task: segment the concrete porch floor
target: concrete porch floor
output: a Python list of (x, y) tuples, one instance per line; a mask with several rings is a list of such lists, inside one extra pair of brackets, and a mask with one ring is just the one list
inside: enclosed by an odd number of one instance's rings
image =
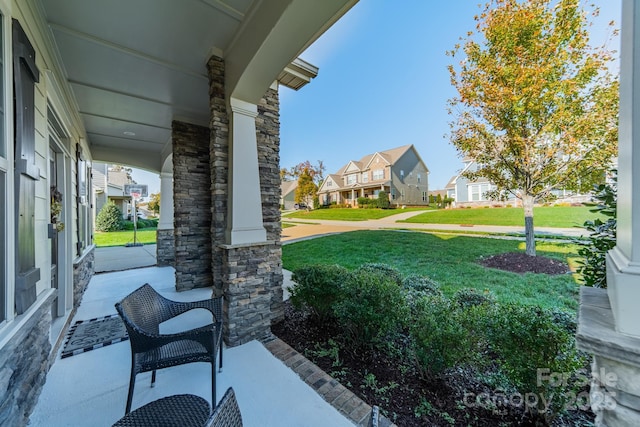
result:
[[(229, 386), (234, 387), (245, 427), (260, 426), (351, 426), (355, 425), (323, 399), (293, 371), (268, 351), (261, 342), (253, 341), (244, 345), (224, 350), (224, 367), (217, 377), (217, 398), (221, 397)], [(131, 360), (129, 342), (125, 341), (62, 359), (59, 350), (35, 409), (30, 418), (29, 426), (110, 426), (124, 415)], [(143, 284), (148, 283), (165, 296), (175, 300), (196, 300), (210, 297), (210, 289), (200, 289), (179, 293), (174, 289), (174, 270), (170, 267), (150, 267), (95, 275), (92, 279), (72, 323), (117, 313), (113, 304)], [(155, 388), (150, 388), (150, 373), (138, 374), (133, 401), (133, 409), (159, 398), (173, 394), (192, 393), (211, 401), (210, 380), (210, 365), (203, 363), (194, 363), (158, 371)], [(166, 333), (207, 323), (207, 311), (195, 310), (162, 325)]]

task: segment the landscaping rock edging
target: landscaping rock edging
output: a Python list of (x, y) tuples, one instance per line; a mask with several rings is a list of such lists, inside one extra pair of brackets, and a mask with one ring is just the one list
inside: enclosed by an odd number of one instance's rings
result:
[[(373, 408), (321, 369), (283, 341), (273, 335), (269, 340), (265, 340), (263, 344), (272, 354), (297, 374), (325, 400), (356, 425), (362, 427), (367, 427), (371, 425), (372, 410)], [(381, 414), (378, 419), (378, 427), (393, 427), (397, 426)]]

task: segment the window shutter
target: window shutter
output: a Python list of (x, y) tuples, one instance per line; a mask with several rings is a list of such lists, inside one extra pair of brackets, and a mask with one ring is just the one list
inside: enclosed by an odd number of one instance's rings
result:
[(35, 120), (34, 97), (35, 84), (39, 79), (39, 73), (35, 61), (35, 51), (18, 21), (13, 19), (13, 48), (15, 149), (15, 199), (17, 236), (16, 243), (16, 314), (21, 314), (36, 301), (36, 284), (40, 279), (40, 271), (35, 264), (35, 181), (39, 180), (40, 173), (35, 163)]

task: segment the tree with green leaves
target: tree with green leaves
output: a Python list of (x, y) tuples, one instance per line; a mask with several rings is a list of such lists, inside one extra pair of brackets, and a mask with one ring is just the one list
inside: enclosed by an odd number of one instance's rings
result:
[(103, 232), (108, 232), (120, 230), (123, 226), (122, 221), (122, 213), (118, 207), (111, 201), (108, 201), (102, 208), (96, 217), (95, 230)]
[(597, 7), (588, 13), (576, 0), (490, 0), (476, 18), (476, 32), (471, 32), (448, 54), (453, 57), (463, 56), (457, 66), (449, 65), (451, 80), (459, 95), (449, 100), (449, 112), (452, 116), (450, 140), (461, 154), (474, 159), (478, 166), (476, 170), (464, 173), (471, 181), (484, 176), (498, 188), (489, 195), (496, 197), (509, 193), (522, 200), (524, 211), (527, 255), (535, 255), (533, 212), (534, 203), (552, 197), (553, 190), (562, 189), (585, 191), (603, 179), (617, 153), (618, 80), (608, 69), (613, 54), (605, 46), (593, 47), (589, 44), (590, 19), (598, 15)]
[(160, 206), (161, 194), (159, 193), (151, 193), (149, 201), (147, 205), (150, 210), (154, 212), (155, 215), (158, 215), (160, 211)]
[(298, 177), (298, 184), (296, 190), (295, 188), (294, 201), (297, 203), (305, 203), (309, 208), (318, 190), (318, 185), (314, 182), (312, 172), (308, 169), (303, 169)]

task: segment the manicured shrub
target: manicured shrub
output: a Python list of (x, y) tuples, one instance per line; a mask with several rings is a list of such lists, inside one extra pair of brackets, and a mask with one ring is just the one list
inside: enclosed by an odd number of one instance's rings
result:
[(420, 292), (424, 293), (424, 296), (430, 296), (428, 295), (439, 296), (443, 294), (438, 283), (426, 276), (422, 276), (413, 274), (405, 277), (402, 281), (402, 287), (408, 290), (420, 291)]
[(386, 264), (380, 263), (365, 263), (360, 266), (356, 271), (356, 273), (360, 271), (378, 272), (378, 273), (386, 275), (390, 279), (394, 281), (398, 286), (402, 286), (403, 279), (402, 274), (397, 269)]
[(291, 295), (290, 299), (295, 308), (308, 310), (311, 315), (321, 320), (325, 320), (333, 315), (333, 307), (337, 301), (341, 298), (341, 284), (352, 274), (346, 269), (338, 265), (313, 265), (297, 269), (293, 272), (292, 279), (296, 284), (290, 289)]
[[(534, 393), (546, 399), (539, 399), (539, 407), (528, 407), (531, 412), (542, 414), (549, 421), (563, 411), (568, 403), (575, 399), (576, 393), (582, 385), (583, 380), (574, 375), (585, 363), (583, 356), (576, 350), (574, 335), (566, 329), (566, 325), (555, 323), (559, 316), (538, 306), (526, 306), (515, 304), (502, 304), (494, 310), (488, 318), (487, 333), (491, 348), (496, 354), (502, 371), (513, 385), (521, 394)], [(562, 381), (557, 380), (558, 375), (562, 376)], [(555, 379), (549, 378), (552, 373)]]
[(385, 191), (380, 191), (378, 194), (377, 205), (379, 208), (384, 209), (388, 209), (390, 205), (390, 203), (388, 195)]
[(438, 283), (425, 276), (413, 275), (409, 275), (402, 280), (402, 287), (405, 293), (405, 300), (412, 313), (415, 313), (418, 309), (419, 301), (425, 297), (436, 296), (443, 296), (442, 292)]
[(112, 202), (107, 202), (109, 203), (105, 204), (98, 214), (96, 218), (95, 229), (102, 232), (108, 232), (120, 230), (122, 227), (122, 213), (118, 207)]
[(345, 332), (345, 338), (349, 344), (356, 348), (384, 344), (387, 336), (398, 331), (406, 319), (408, 309), (405, 303), (402, 289), (398, 285), (396, 280), (384, 271), (380, 270), (361, 268), (351, 274), (343, 284), (341, 298), (334, 307), (334, 312), (338, 322)]
[(489, 291), (480, 292), (470, 288), (464, 288), (457, 291), (453, 296), (452, 300), (462, 308), (468, 308), (472, 306), (476, 306), (486, 304), (491, 304), (495, 303), (495, 296)]
[(474, 360), (478, 362), (483, 353), (478, 352), (477, 343), (481, 336), (476, 331), (477, 327), (476, 323), (482, 316), (476, 314), (476, 307), (467, 310), (463, 309), (445, 297), (436, 295), (422, 298), (418, 302), (411, 321), (410, 332), (418, 370), (424, 378), (429, 378), (441, 373), (445, 370)]

